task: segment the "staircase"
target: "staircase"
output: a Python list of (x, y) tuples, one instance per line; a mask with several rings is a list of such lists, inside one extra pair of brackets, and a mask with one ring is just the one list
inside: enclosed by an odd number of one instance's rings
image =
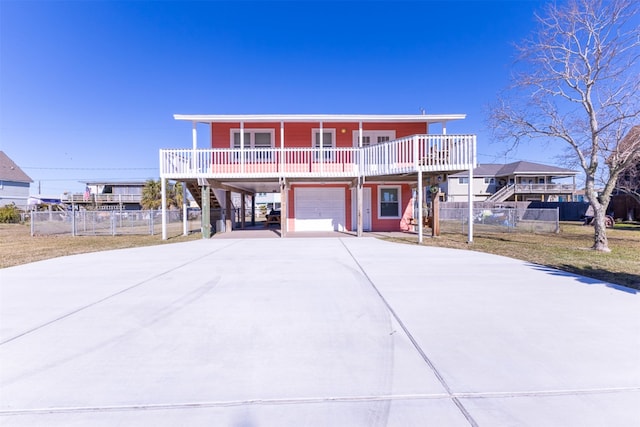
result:
[(515, 184), (511, 184), (506, 186), (501, 188), (501, 189), (486, 200), (488, 202), (503, 202), (505, 201), (515, 194)]
[[(188, 190), (193, 197), (200, 208), (202, 208), (202, 195), (201, 188), (197, 180), (186, 180), (185, 182)], [(213, 211), (213, 209), (221, 209), (221, 205), (219, 201), (215, 195), (215, 191), (210, 191), (210, 207)]]

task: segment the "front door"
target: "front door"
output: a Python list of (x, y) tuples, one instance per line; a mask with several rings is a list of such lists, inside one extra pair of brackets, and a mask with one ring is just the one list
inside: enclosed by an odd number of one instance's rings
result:
[[(371, 210), (371, 188), (365, 187), (363, 190), (363, 214), (362, 212), (363, 231), (371, 231), (371, 223), (372, 219)], [(354, 188), (352, 191), (352, 230), (357, 232), (357, 189)]]

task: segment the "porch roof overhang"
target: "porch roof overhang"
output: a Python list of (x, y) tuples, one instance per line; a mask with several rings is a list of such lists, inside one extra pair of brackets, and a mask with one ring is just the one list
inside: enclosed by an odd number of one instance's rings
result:
[(336, 115), (324, 114), (313, 114), (309, 115), (301, 114), (288, 115), (284, 114), (266, 115), (193, 115), (175, 114), (173, 119), (207, 124), (217, 122), (223, 123), (234, 122), (256, 123), (275, 122), (319, 122), (346, 123), (361, 122), (365, 123), (370, 122), (393, 122), (442, 123), (455, 120), (461, 120), (466, 118), (466, 114), (426, 115), (427, 114), (413, 115), (360, 115), (340, 114)]

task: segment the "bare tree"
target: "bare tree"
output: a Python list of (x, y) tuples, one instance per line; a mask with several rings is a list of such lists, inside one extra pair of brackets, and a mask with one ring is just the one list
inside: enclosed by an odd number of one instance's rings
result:
[(619, 144), (640, 117), (640, 32), (638, 3), (634, 0), (569, 0), (560, 4), (552, 3), (546, 6), (541, 14), (535, 16), (537, 27), (533, 35), (516, 46), (519, 53), (518, 70), (514, 75), (512, 85), (491, 109), (490, 122), (498, 139), (510, 141), (515, 148), (522, 142), (539, 138), (548, 143), (558, 142), (564, 144), (567, 163), (581, 168), (585, 174), (585, 193), (595, 215), (594, 241), (593, 250), (609, 251), (605, 225), (605, 217), (611, 194), (621, 173), (637, 160), (640, 144)]

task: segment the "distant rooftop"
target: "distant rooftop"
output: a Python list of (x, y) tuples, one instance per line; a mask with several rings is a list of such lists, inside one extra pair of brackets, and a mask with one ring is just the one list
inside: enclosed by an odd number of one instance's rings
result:
[(21, 182), (30, 183), (34, 181), (12, 160), (2, 151), (0, 151), (0, 180), (4, 181)]
[[(524, 161), (518, 161), (513, 163), (503, 164), (479, 164), (473, 171), (474, 177), (491, 177), (517, 175), (540, 175), (538, 174), (565, 176), (574, 176), (580, 172), (574, 170), (536, 163)], [(468, 177), (468, 170), (450, 175), (452, 177)]]

